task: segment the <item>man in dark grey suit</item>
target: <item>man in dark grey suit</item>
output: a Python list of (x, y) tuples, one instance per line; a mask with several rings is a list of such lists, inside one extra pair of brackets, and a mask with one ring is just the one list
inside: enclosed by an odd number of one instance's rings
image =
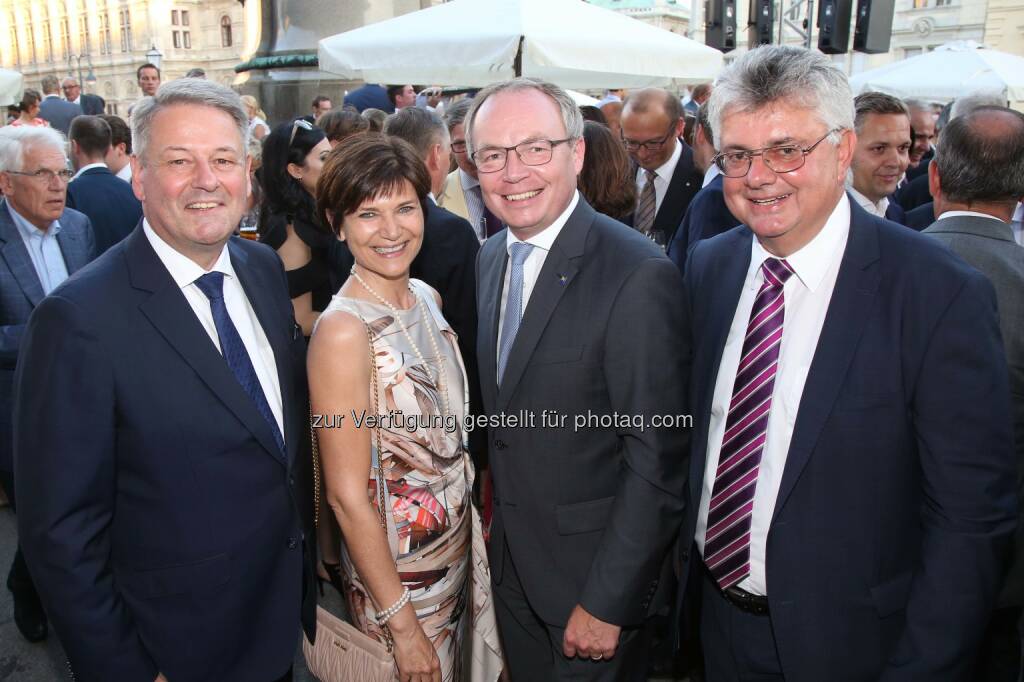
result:
[[(15, 508), (17, 495), (13, 485), (12, 386), (16, 363), (27, 321), (35, 308), (48, 293), (71, 274), (86, 264), (94, 255), (94, 237), (88, 218), (77, 211), (65, 208), (65, 190), (69, 174), (62, 137), (51, 128), (5, 127), (0, 132), (0, 187), (5, 197), (0, 203), (0, 483)], [(19, 545), (6, 583), (14, 596), (14, 619), (21, 633), (30, 641), (43, 640), (47, 634), (47, 621)]]
[[(1009, 224), (1020, 196), (1024, 196), (1024, 114), (1003, 107), (983, 106), (954, 119), (944, 128), (928, 171), (930, 188), (938, 220), (923, 231), (946, 244), (961, 257), (988, 277), (995, 288), (1001, 329), (1008, 363), (1018, 470), (1019, 493), (1024, 501), (1024, 490), (1019, 486), (1024, 479), (1024, 248), (1016, 244)], [(1021, 638), (1017, 627), (1024, 605), (1024, 523), (1019, 522), (1011, 567), (987, 629), (975, 680), (1015, 682), (1019, 679), (1021, 664)]]
[(100, 115), (105, 113), (105, 100), (100, 96), (81, 92), (81, 87), (77, 79), (70, 77), (66, 77), (62, 82), (61, 87), (67, 101), (79, 105), (82, 109), (84, 114), (89, 115)]
[(51, 127), (67, 135), (72, 119), (83, 113), (82, 107), (77, 104), (59, 98), (60, 83), (57, 77), (53, 75), (48, 75), (42, 79), (41, 87), (44, 96), (40, 106), (39, 116), (50, 123)]
[(666, 603), (674, 585), (666, 553), (682, 518), (688, 431), (671, 420), (686, 413), (687, 358), (675, 350), (684, 329), (681, 276), (659, 247), (643, 235), (593, 210), (576, 191), (576, 177), (584, 161), (583, 120), (573, 101), (557, 86), (531, 79), (517, 79), (489, 87), (477, 95), (466, 119), (467, 139), (487, 207), (508, 227), (485, 241), (478, 259), (478, 357), (488, 428), (494, 500), (490, 555), (498, 619), (513, 680), (644, 680), (648, 661), (650, 616)]

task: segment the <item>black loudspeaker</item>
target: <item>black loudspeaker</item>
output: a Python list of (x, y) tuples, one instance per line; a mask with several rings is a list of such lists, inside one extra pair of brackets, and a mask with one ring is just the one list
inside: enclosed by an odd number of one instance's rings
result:
[(854, 50), (866, 53), (885, 53), (889, 52), (895, 5), (895, 0), (858, 0), (856, 15), (856, 26), (854, 34)]
[(821, 52), (828, 54), (842, 54), (848, 52), (852, 0), (822, 0), (819, 6), (818, 19), (819, 36), (818, 47)]
[(750, 0), (748, 24), (748, 47), (752, 49), (760, 45), (771, 44), (773, 31), (773, 0)]
[(724, 52), (732, 51), (736, 46), (736, 21), (735, 0), (705, 0), (705, 44)]

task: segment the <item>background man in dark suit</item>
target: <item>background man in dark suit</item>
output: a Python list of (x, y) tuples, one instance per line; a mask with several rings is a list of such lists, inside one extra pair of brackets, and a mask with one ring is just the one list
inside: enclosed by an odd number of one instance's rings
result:
[(105, 157), (110, 148), (111, 140), (111, 128), (102, 117), (83, 115), (73, 120), (69, 134), (72, 165), (77, 174), (68, 186), (68, 206), (87, 214), (92, 224), (96, 239), (97, 255), (101, 254), (132, 232), (142, 217), (142, 207), (128, 183), (114, 176), (105, 164)]
[(95, 94), (82, 93), (80, 85), (76, 79), (72, 77), (66, 77), (62, 82), (61, 87), (67, 101), (79, 105), (82, 109), (83, 113), (87, 115), (99, 115), (105, 113), (105, 102), (103, 98)]
[[(644, 623), (666, 602), (673, 586), (666, 552), (682, 515), (687, 430), (650, 421), (652, 415), (683, 415), (687, 368), (676, 347), (683, 328), (680, 276), (662, 252), (645, 237), (592, 210), (575, 190), (584, 152), (582, 116), (570, 97), (556, 86), (531, 79), (515, 79), (480, 91), (466, 119), (467, 135), (487, 206), (509, 227), (484, 243), (477, 265), (480, 322), (478, 351), (485, 412), (499, 421), (489, 430), (494, 497), (490, 558), (498, 618), (512, 680), (645, 680), (650, 639)], [(501, 415), (533, 414), (535, 421), (515, 424)], [(604, 427), (586, 422), (617, 416), (621, 421)]]
[(701, 187), (702, 173), (694, 164), (693, 151), (681, 138), (684, 125), (682, 106), (676, 96), (660, 88), (648, 88), (631, 92), (624, 105), (620, 123), (622, 137), (627, 150), (637, 166), (635, 178), (638, 194), (637, 208), (633, 215), (632, 226), (665, 247), (671, 243), (691, 200)]
[[(9, 127), (0, 130), (0, 189), (5, 197), (0, 202), (0, 482), (14, 509), (17, 503), (13, 475), (13, 380), (17, 360), (30, 314), (50, 291), (93, 258), (95, 251), (94, 239), (88, 218), (76, 211), (65, 208), (65, 187), (68, 173), (63, 138), (51, 128)], [(7, 586), (14, 595), (14, 618), (19, 631), (30, 641), (39, 641), (47, 636), (47, 620), (19, 546), (7, 579)]]
[(15, 381), (15, 476), (24, 501), (18, 519), (28, 564), (77, 680), (196, 680), (253, 681), (290, 679), (301, 618), (311, 638), (314, 626), (312, 497), (303, 337), (294, 320), (282, 264), (269, 247), (231, 236), (245, 208), (249, 187), (245, 137), (248, 120), (236, 93), (207, 80), (182, 79), (164, 85), (154, 98), (142, 100), (134, 109), (134, 187), (146, 214), (138, 229), (42, 302), (29, 323)]
[(847, 190), (860, 207), (874, 215), (903, 224), (905, 217), (903, 209), (890, 199), (908, 166), (911, 135), (909, 112), (901, 100), (886, 94), (875, 92), (867, 92), (857, 96), (854, 101), (856, 142), (847, 180)]
[(708, 108), (706, 102), (699, 107), (694, 131), (694, 153), (695, 163), (704, 173), (702, 188), (692, 200), (666, 254), (684, 274), (687, 255), (700, 240), (709, 238), (735, 227), (740, 221), (734, 217), (725, 202), (723, 190), (723, 181), (720, 170), (715, 162), (716, 151), (714, 145), (713, 131), (707, 116)]
[(983, 276), (926, 237), (873, 216), (849, 200), (843, 186), (856, 142), (851, 91), (846, 77), (825, 55), (800, 48), (767, 45), (740, 56), (717, 80), (709, 112), (724, 159), (726, 202), (744, 225), (695, 246), (686, 271), (686, 303), (693, 329), (683, 348), (692, 343), (694, 427), (689, 509), (681, 541), (683, 572), (703, 594), (701, 632), (709, 681), (755, 680), (796, 682), (891, 682), (897, 680), (967, 680), (996, 595), (1017, 513), (1008, 384), (992, 286)]
[(67, 136), (71, 120), (75, 117), (83, 113), (82, 108), (77, 104), (63, 100), (59, 96), (60, 89), (58, 77), (49, 74), (42, 79), (41, 85), (44, 97), (40, 104), (39, 117), (49, 122), (52, 127)]
[[(923, 232), (944, 243), (970, 264), (987, 276), (995, 288), (1002, 334), (1009, 370), (1018, 478), (1018, 502), (1022, 497), (1021, 483), (1024, 479), (1024, 248), (1015, 243), (1009, 224), (1020, 196), (1024, 195), (1024, 114), (1001, 107), (982, 107), (951, 121), (943, 130), (929, 172), (931, 187), (939, 219)], [(990, 682), (1018, 682), (1021, 670), (1021, 637), (1018, 627), (1024, 602), (1024, 523), (1018, 522), (1013, 561), (986, 632), (975, 680)]]

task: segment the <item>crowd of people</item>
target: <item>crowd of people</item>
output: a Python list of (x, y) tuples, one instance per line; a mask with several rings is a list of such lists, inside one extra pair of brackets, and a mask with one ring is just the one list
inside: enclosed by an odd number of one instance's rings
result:
[(766, 46), (744, 53), (686, 101), (659, 87), (607, 92), (597, 106), (582, 109), (556, 84), (520, 77), (453, 99), (436, 89), (366, 84), (338, 105), (318, 95), (308, 116), (269, 123), (258, 102), (195, 74), (164, 83), (151, 63), (138, 68), (140, 98), (126, 123), (68, 78), (27, 91), (0, 135), (0, 483), (17, 517), (18, 547), (8, 577), (17, 628), (32, 643), (57, 632), (76, 680), (289, 681), (300, 637), (310, 662), (337, 659), (325, 682), (363, 679), (317, 598), (330, 588), (343, 597), (344, 617), (401, 681), (646, 680), (653, 668), (712, 682), (1020, 681), (1024, 595), (1024, 526), (1019, 521), (1024, 471), (1024, 116), (993, 95), (968, 95), (943, 108), (873, 92), (853, 96), (847, 78), (825, 55), (801, 48)]

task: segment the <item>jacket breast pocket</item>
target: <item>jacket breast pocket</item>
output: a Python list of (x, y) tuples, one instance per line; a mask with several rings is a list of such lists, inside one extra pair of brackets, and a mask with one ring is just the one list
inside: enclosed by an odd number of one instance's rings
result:
[(562, 535), (569, 535), (602, 530), (605, 526), (615, 500), (614, 496), (594, 500), (557, 506), (555, 510), (558, 533)]
[(531, 356), (529, 365), (539, 365), (554, 364), (576, 362), (582, 358), (586, 346), (567, 346), (538, 350)]
[(230, 577), (230, 567), (228, 554), (219, 554), (196, 562), (160, 568), (131, 571), (117, 577), (125, 583), (126, 589), (141, 598), (147, 599), (198, 592), (208, 592), (227, 583)]

